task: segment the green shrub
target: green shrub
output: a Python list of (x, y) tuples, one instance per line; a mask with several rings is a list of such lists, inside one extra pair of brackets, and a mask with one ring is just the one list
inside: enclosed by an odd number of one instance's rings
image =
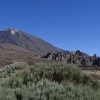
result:
[(0, 72), (0, 78), (5, 78), (9, 77), (14, 73), (18, 72), (18, 71), (23, 69), (29, 66), (25, 63), (23, 62), (15, 62), (15, 63), (8, 65), (4, 67), (3, 68)]
[[(27, 64), (23, 63), (16, 63), (18, 64), (13, 64), (8, 67), (7, 66), (2, 70), (0, 74), (2, 79), (2, 81), (0, 81), (0, 100), (40, 100), (100, 100), (100, 86), (98, 81), (91, 77), (87, 75), (82, 73), (80, 69), (76, 66), (74, 65), (58, 64), (40, 63), (36, 63), (36, 64), (32, 66), (28, 66)], [(10, 69), (13, 70), (13, 71), (8, 70)], [(4, 75), (5, 77), (1, 76)], [(14, 65), (14, 69), (13, 67)]]

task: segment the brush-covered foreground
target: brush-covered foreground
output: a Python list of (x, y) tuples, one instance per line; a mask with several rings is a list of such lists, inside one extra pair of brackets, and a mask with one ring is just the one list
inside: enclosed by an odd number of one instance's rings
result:
[(16, 62), (16, 63), (9, 65), (5, 66), (0, 72), (0, 100), (100, 100), (100, 82), (99, 84), (98, 80), (94, 79), (91, 77), (87, 75), (82, 73), (80, 69), (74, 65), (58, 64), (39, 63), (36, 64), (32, 66), (27, 65), (26, 63), (22, 63)]

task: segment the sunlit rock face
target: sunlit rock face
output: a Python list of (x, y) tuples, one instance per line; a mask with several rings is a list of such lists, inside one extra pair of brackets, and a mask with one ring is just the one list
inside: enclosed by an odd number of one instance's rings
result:
[(13, 34), (16, 32), (12, 31), (10, 32)]

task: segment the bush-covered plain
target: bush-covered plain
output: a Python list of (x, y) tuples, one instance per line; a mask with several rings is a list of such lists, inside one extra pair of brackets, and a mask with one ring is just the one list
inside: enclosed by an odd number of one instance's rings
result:
[(95, 79), (87, 75), (82, 73), (80, 69), (76, 66), (74, 65), (58, 64), (40, 63), (38, 63), (32, 66), (29, 66), (25, 63), (18, 63), (18, 62), (13, 64), (5, 66), (0, 72), (0, 100), (100, 100), (100, 83)]

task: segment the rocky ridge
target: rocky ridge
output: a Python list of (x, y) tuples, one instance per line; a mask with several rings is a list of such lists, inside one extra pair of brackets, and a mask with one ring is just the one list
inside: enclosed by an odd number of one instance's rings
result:
[(42, 58), (46, 58), (50, 60), (53, 60), (59, 62), (67, 62), (69, 64), (75, 64), (79, 66), (100, 66), (100, 57), (96, 57), (98, 56), (95, 54), (92, 56), (86, 56), (86, 53), (84, 56), (84, 53), (79, 50), (78, 50), (74, 53), (76, 54), (71, 54), (69, 55), (65, 53), (67, 52), (60, 51), (62, 52), (52, 53), (50, 52), (43, 56)]

